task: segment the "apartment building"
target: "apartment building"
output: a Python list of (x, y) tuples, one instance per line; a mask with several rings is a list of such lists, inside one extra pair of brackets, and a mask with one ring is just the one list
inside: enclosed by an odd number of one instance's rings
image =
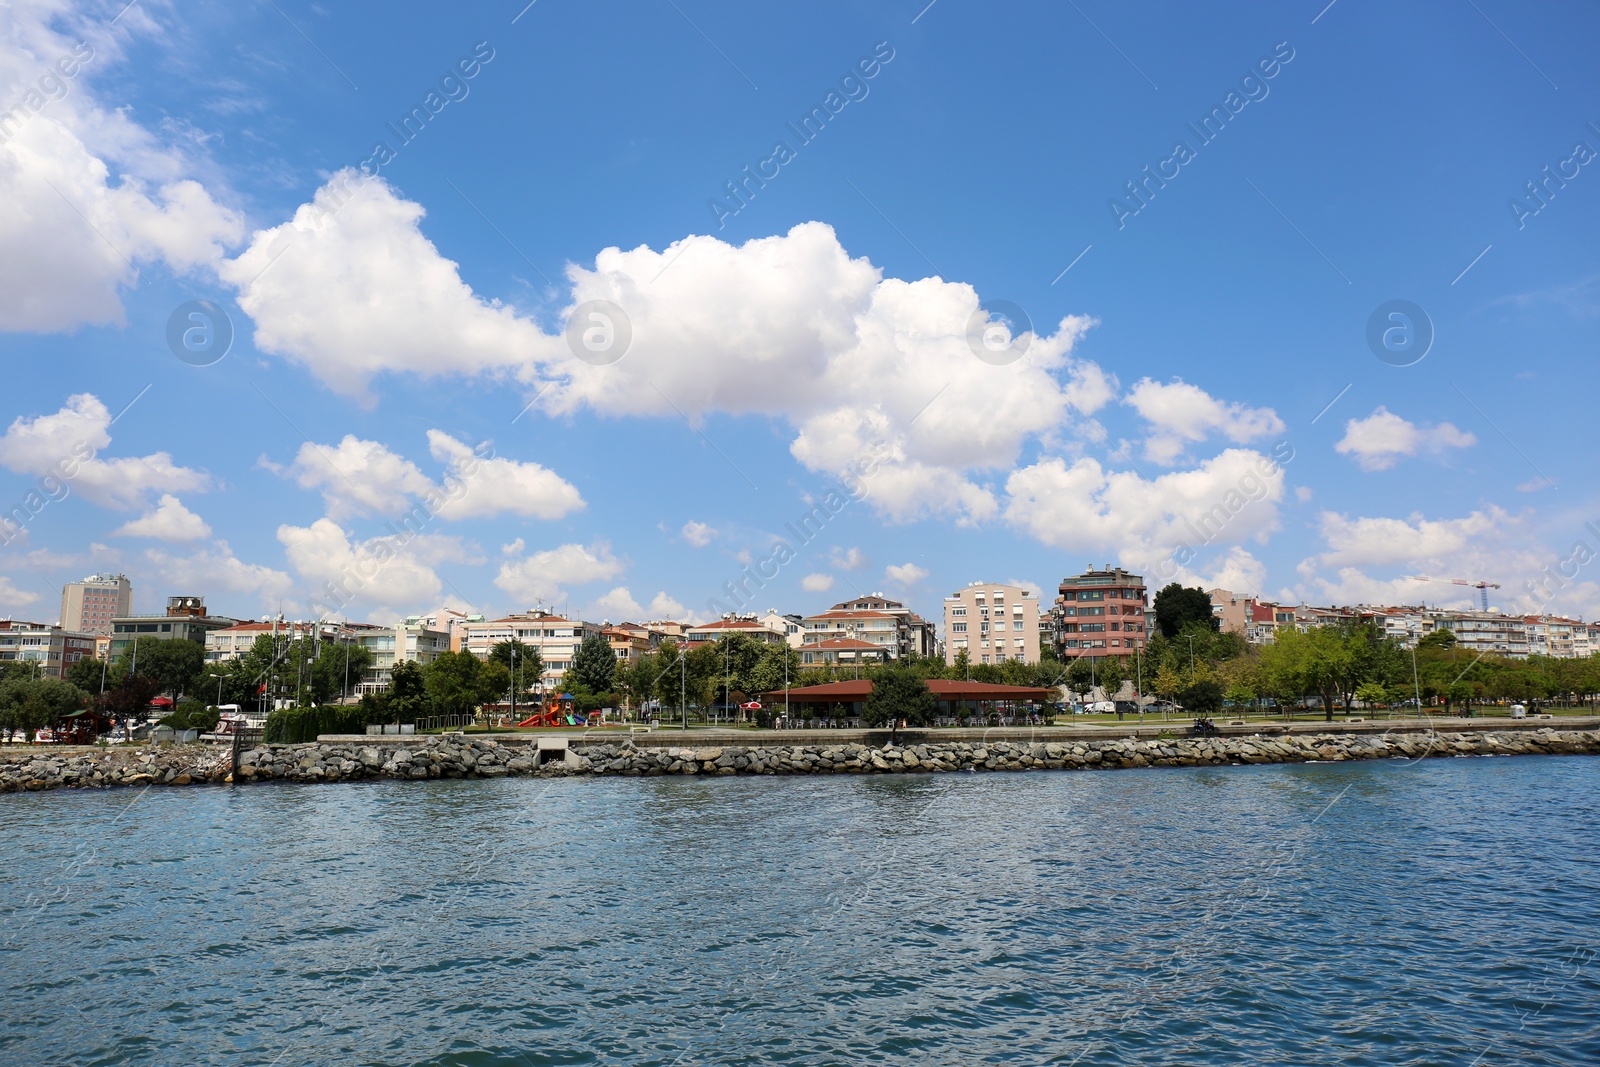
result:
[(189, 640), (204, 646), (207, 633), (237, 625), (239, 620), (226, 617), (208, 615), (203, 598), (192, 596), (168, 597), (166, 614), (158, 616), (121, 616), (112, 620), (111, 638), (108, 653), (111, 658), (116, 659), (138, 638)]
[[(803, 662), (824, 663), (840, 661), (841, 657), (849, 662), (860, 662), (870, 659), (886, 662), (899, 659), (902, 650), (901, 617), (886, 611), (831, 609), (802, 619), (804, 640), (800, 648)], [(826, 648), (819, 647), (831, 642), (853, 642), (849, 644), (831, 644)]]
[(961, 651), (965, 650), (970, 664), (1014, 662), (1038, 663), (1040, 658), (1040, 621), (1038, 600), (1034, 593), (1019, 586), (974, 581), (966, 587), (944, 598), (946, 664), (953, 664)]
[(608, 642), (621, 667), (632, 666), (653, 650), (649, 634), (641, 628), (619, 626), (603, 628), (601, 632)]
[(391, 685), (393, 669), (398, 662), (407, 661), (425, 665), (434, 661), (443, 653), (450, 651), (450, 635), (446, 632), (403, 623), (395, 627), (376, 627), (356, 629), (353, 634), (356, 642), (372, 652), (372, 661), (356, 688), (356, 696), (382, 692)]
[(1150, 625), (1147, 588), (1142, 577), (1107, 564), (1104, 570), (1089, 569), (1081, 574), (1064, 578), (1060, 584), (1056, 603), (1060, 614), (1058, 657), (1066, 661), (1080, 656), (1107, 656), (1130, 657), (1145, 646)]
[(64, 631), (100, 635), (111, 635), (113, 622), (117, 618), (130, 616), (132, 612), (131, 597), (132, 593), (131, 581), (123, 574), (97, 574), (76, 582), (67, 583), (63, 588), (59, 624)]
[(1530, 652), (1528, 624), (1526, 618), (1491, 612), (1471, 611), (1467, 612), (1439, 612), (1436, 617), (1436, 629), (1449, 630), (1456, 635), (1458, 647), (1469, 652), (1495, 654), (1516, 658), (1525, 658)]
[(462, 648), (481, 658), (486, 658), (495, 644), (513, 638), (536, 649), (542, 660), (541, 684), (547, 688), (558, 686), (562, 676), (570, 667), (577, 649), (588, 636), (601, 636), (604, 628), (600, 624), (571, 619), (545, 611), (535, 610), (498, 619), (466, 624)]
[(800, 650), (801, 663), (805, 666), (859, 666), (884, 663), (893, 658), (888, 645), (878, 642), (847, 637), (834, 637), (804, 643)]
[(57, 625), (0, 618), (0, 662), (31, 664), (39, 677), (63, 678), (66, 669), (79, 660), (94, 658), (95, 636), (91, 634), (74, 632)]
[(731, 634), (741, 634), (764, 644), (787, 644), (788, 636), (786, 629), (773, 628), (753, 615), (728, 614), (713, 622), (686, 628), (683, 636), (689, 647), (718, 639)]
[(873, 611), (894, 615), (899, 621), (899, 655), (931, 658), (940, 655), (940, 649), (935, 625), (908, 608), (904, 603), (884, 597), (880, 591), (836, 604), (829, 610), (836, 612), (861, 611)]
[(465, 642), (467, 625), (475, 623), (482, 623), (486, 620), (482, 614), (469, 613), (449, 608), (441, 608), (425, 614), (407, 616), (404, 624), (447, 633), (450, 638), (450, 651), (460, 651)]
[(297, 640), (356, 643), (358, 632), (375, 628), (364, 624), (354, 624), (315, 620), (286, 620), (281, 618), (244, 623), (205, 632), (206, 663), (219, 663), (248, 654), (262, 635), (277, 638), (290, 642)]

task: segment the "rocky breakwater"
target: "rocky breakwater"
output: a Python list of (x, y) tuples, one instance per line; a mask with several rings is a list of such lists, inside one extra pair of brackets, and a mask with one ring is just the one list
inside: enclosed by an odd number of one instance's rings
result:
[(0, 792), (36, 791), (61, 787), (96, 787), (194, 784), (227, 781), (232, 764), (229, 750), (197, 745), (156, 748), (60, 749), (36, 748), (0, 752)]
[(626, 776), (681, 775), (899, 773), (1188, 766), (1483, 755), (1600, 753), (1600, 731), (1556, 731), (1549, 729), (1527, 732), (1439, 734), (1243, 736), (1207, 738), (1155, 738), (1084, 741), (921, 742), (877, 747), (855, 744), (769, 747), (672, 748), (636, 747), (629, 743), (586, 746), (577, 772)]
[(1194, 739), (1173, 737), (985, 742), (906, 738), (904, 744), (877, 746), (855, 743), (778, 746), (668, 747), (620, 742), (576, 742), (568, 752), (450, 735), (400, 744), (324, 742), (254, 747), (242, 754), (237, 774), (231, 773), (231, 752), (191, 745), (153, 750), (33, 750), (0, 754), (0, 792), (56, 788), (278, 781), (327, 782), (378, 779), (422, 780), (521, 776), (800, 775), (1055, 770), (1288, 763), (1399, 758), (1415, 759), (1459, 756), (1600, 753), (1600, 731), (1561, 731), (1546, 727), (1540, 730), (1444, 733), (1253, 735)]

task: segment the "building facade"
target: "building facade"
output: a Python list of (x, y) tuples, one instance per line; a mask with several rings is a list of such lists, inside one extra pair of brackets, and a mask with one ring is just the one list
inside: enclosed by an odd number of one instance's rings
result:
[(825, 663), (833, 660), (815, 658), (822, 650), (818, 646), (837, 641), (854, 642), (864, 647), (857, 648), (855, 644), (831, 646), (835, 652), (849, 652), (851, 662), (865, 661), (868, 649), (875, 649), (878, 654), (874, 658), (881, 661), (898, 660), (902, 650), (902, 618), (889, 612), (874, 610), (840, 610), (836, 609), (805, 617), (802, 621), (804, 640), (800, 648), (803, 663)]
[(974, 582), (944, 599), (946, 641), (945, 656), (946, 664), (954, 664), (959, 653), (965, 649), (969, 664), (1014, 662), (1039, 663), (1041, 626), (1038, 600), (1034, 593), (1019, 586), (992, 583)]
[(447, 632), (402, 624), (396, 627), (376, 627), (359, 629), (354, 632), (355, 642), (372, 652), (372, 661), (356, 688), (356, 696), (382, 692), (390, 686), (394, 667), (398, 662), (407, 661), (425, 665), (434, 661), (443, 653), (450, 651), (450, 636)]
[(204, 646), (207, 633), (237, 625), (240, 621), (231, 618), (208, 615), (203, 598), (191, 596), (168, 597), (167, 613), (159, 616), (126, 616), (113, 619), (109, 656), (115, 660), (138, 638), (154, 638), (164, 640), (188, 640)]
[(1064, 578), (1060, 584), (1056, 605), (1060, 612), (1058, 658), (1068, 660), (1082, 656), (1106, 656), (1131, 657), (1146, 646), (1148, 631), (1148, 593), (1142, 577), (1108, 564), (1104, 570), (1089, 569), (1081, 574)]
[(94, 659), (95, 635), (70, 631), (60, 626), (10, 619), (0, 619), (0, 662), (31, 664), (40, 678), (63, 678), (67, 668), (81, 659)]
[(358, 643), (356, 634), (373, 627), (326, 621), (278, 620), (246, 622), (207, 632), (204, 636), (207, 664), (218, 663), (241, 657), (249, 652), (260, 637), (267, 636), (291, 642), (302, 639), (331, 642)]
[(787, 629), (770, 626), (753, 615), (725, 615), (721, 619), (701, 625), (688, 627), (684, 633), (685, 642), (691, 646), (718, 639), (731, 634), (741, 634), (764, 644), (782, 644), (788, 641)]
[(131, 616), (131, 581), (123, 574), (92, 575), (80, 581), (68, 583), (63, 587), (59, 624), (64, 631), (102, 635), (111, 635), (114, 619)]
[(571, 619), (543, 611), (533, 611), (477, 623), (467, 622), (462, 647), (480, 658), (486, 658), (495, 644), (513, 639), (537, 649), (542, 661), (541, 684), (547, 689), (559, 685), (562, 675), (570, 668), (577, 649), (588, 636), (601, 636), (604, 628), (600, 624)]

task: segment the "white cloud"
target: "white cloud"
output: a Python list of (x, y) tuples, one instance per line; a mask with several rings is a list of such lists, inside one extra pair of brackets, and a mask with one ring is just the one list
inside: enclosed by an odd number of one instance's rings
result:
[(382, 371), (403, 371), (427, 377), (469, 375), (502, 370), (553, 357), (562, 339), (550, 336), (506, 306), (480, 300), (461, 279), (455, 263), (442, 257), (420, 230), (423, 207), (396, 197), (386, 182), (346, 169), (335, 175), (288, 223), (254, 233), (248, 249), (220, 271), (239, 291), (238, 304), (255, 322), (255, 347), (296, 362), (337, 392), (364, 397), (371, 378)]
[(211, 537), (211, 527), (199, 516), (184, 506), (177, 497), (163, 493), (154, 509), (114, 530), (111, 536), (129, 536), (176, 542), (202, 540)]
[(1178, 380), (1162, 384), (1146, 377), (1138, 382), (1123, 400), (1151, 424), (1151, 434), (1145, 444), (1145, 455), (1154, 462), (1167, 465), (1177, 462), (1189, 444), (1200, 443), (1215, 433), (1238, 445), (1283, 432), (1286, 426), (1273, 410), (1218, 400), (1196, 386)]
[(9, 608), (27, 607), (40, 601), (42, 597), (36, 593), (19, 589), (9, 577), (0, 574), (0, 605)]
[(909, 562), (901, 565), (888, 565), (885, 570), (885, 575), (888, 580), (902, 586), (915, 586), (928, 576), (929, 572), (913, 563)]
[(1457, 519), (1429, 520), (1416, 513), (1409, 520), (1381, 517), (1351, 519), (1335, 512), (1324, 512), (1320, 517), (1320, 533), (1329, 550), (1317, 557), (1321, 566), (1389, 564), (1445, 560), (1478, 542), (1487, 534), (1503, 528), (1513, 521), (1510, 515), (1498, 508), (1491, 508)]
[(866, 554), (858, 547), (851, 547), (847, 549), (836, 547), (830, 552), (830, 561), (832, 565), (840, 569), (851, 571), (859, 570), (867, 565), (868, 561)]
[(685, 606), (663, 591), (656, 594), (648, 606), (640, 605), (626, 586), (618, 586), (595, 601), (591, 610), (585, 613), (585, 618), (609, 618), (612, 622), (631, 621), (650, 621), (666, 619), (683, 619), (689, 614)]
[(1187, 471), (1173, 472), (1148, 480), (1133, 472), (1105, 470), (1097, 460), (1083, 457), (1069, 466), (1062, 458), (1049, 458), (1013, 473), (1007, 481), (1006, 520), (1046, 545), (1069, 550), (1113, 550), (1124, 564), (1148, 573), (1182, 547), (1188, 549), (1175, 562), (1184, 567), (1203, 545), (1260, 539), (1277, 527), (1277, 505), (1284, 493), (1284, 469), (1266, 456), (1250, 450), (1230, 449)]
[(800, 584), (802, 589), (807, 592), (816, 593), (825, 593), (833, 587), (835, 581), (832, 576), (824, 573), (813, 573), (802, 577)]
[(613, 556), (609, 545), (602, 542), (591, 546), (568, 544), (520, 558), (503, 562), (494, 581), (495, 585), (526, 605), (537, 601), (554, 602), (563, 597), (565, 587), (616, 577), (623, 569), (623, 564)]
[(684, 524), (681, 530), (682, 537), (690, 544), (697, 548), (704, 547), (717, 535), (717, 531), (707, 524), (694, 520), (690, 520)]
[(105, 405), (92, 394), (75, 394), (56, 413), (32, 418), (16, 417), (0, 440), (0, 464), (15, 472), (52, 480), (100, 506), (128, 509), (144, 505), (151, 494), (203, 491), (211, 485), (207, 473), (177, 466), (168, 452), (157, 452), (143, 457), (99, 458), (99, 452), (110, 446), (111, 415)]
[(360, 515), (396, 516), (409, 510), (411, 496), (420, 496), (432, 489), (432, 482), (412, 463), (377, 442), (346, 435), (337, 445), (319, 445), (308, 441), (301, 445), (289, 473), (302, 488), (319, 490), (323, 496), (328, 517), (339, 522)]
[(347, 435), (336, 445), (303, 444), (288, 471), (302, 488), (321, 490), (329, 517), (339, 521), (358, 515), (398, 516), (412, 510), (417, 500), (430, 513), (450, 522), (507, 513), (542, 519), (556, 519), (586, 506), (577, 489), (553, 472), (534, 462), (524, 463), (493, 455), (492, 446), (481, 446), (479, 451), (438, 430), (428, 431), (431, 455), (449, 468), (439, 484), (431, 480), (416, 465), (378, 442)]
[[(808, 469), (835, 477), (854, 476), (859, 462), (881, 451), (875, 473), (860, 476), (869, 503), (897, 522), (939, 514), (974, 523), (997, 513), (993, 494), (969, 473), (1010, 466), (1029, 438), (1055, 439), (1115, 397), (1115, 380), (1096, 365), (1071, 358), (1071, 349), (1093, 320), (1071, 315), (1030, 340), (1024, 359), (1002, 368), (983, 363), (967, 345), (966, 325), (979, 308), (979, 295), (965, 283), (886, 278), (867, 260), (849, 258), (830, 227), (816, 222), (736, 247), (711, 237), (691, 236), (663, 250), (606, 248), (591, 269), (570, 265), (571, 305), (605, 299), (621, 307), (631, 323), (632, 345), (616, 364), (598, 367), (575, 357), (559, 332), (548, 333), (513, 309), (478, 298), (421, 232), (422, 208), (399, 198), (385, 182), (344, 176), (326, 186), (287, 224), (256, 234), (249, 249), (223, 271), (240, 289), (239, 303), (256, 321), (256, 345), (298, 363), (339, 392), (364, 396), (372, 378), (385, 370), (427, 375), (515, 375), (553, 415), (587, 408), (605, 415), (702, 419), (714, 413), (780, 416), (796, 429), (790, 451)], [(279, 251), (283, 259), (259, 274)]]
[(441, 535), (385, 536), (363, 541), (355, 540), (335, 521), (322, 517), (306, 528), (283, 524), (276, 531), (290, 565), (309, 586), (312, 602), (330, 613), (359, 618), (371, 605), (411, 612), (437, 601), (443, 585), (433, 567), (440, 562), (479, 562), (458, 539)]
[(448, 521), (490, 517), (500, 514), (514, 514), (529, 518), (555, 520), (586, 507), (578, 490), (559, 475), (535, 462), (520, 462), (493, 454), (492, 446), (471, 447), (438, 430), (429, 430), (430, 452), (436, 460), (449, 464), (450, 470), (439, 490), (444, 499), (436, 514)]
[(274, 607), (292, 593), (294, 583), (287, 573), (262, 565), (245, 563), (237, 558), (226, 541), (218, 540), (209, 548), (186, 549), (180, 554), (153, 547), (144, 553), (144, 572), (160, 579), (163, 585), (176, 592), (190, 592), (208, 595), (208, 608), (215, 613), (222, 611), (217, 595), (253, 596), (261, 607)]
[[(90, 85), (118, 61), (130, 27), (155, 29), (149, 17), (136, 15), (109, 33), (101, 13), (80, 15), (68, 4), (47, 1), (8, 8), (5, 46), (0, 51), (0, 99), (11, 108), (0, 131), (0, 241), (0, 331), (60, 331), (86, 324), (118, 324), (124, 320), (119, 291), (139, 281), (139, 265), (163, 264), (179, 274), (216, 266), (226, 246), (244, 236), (240, 215), (217, 204), (203, 186), (186, 176), (193, 164), (132, 120), (132, 109), (101, 107)], [(39, 91), (40, 79), (48, 74), (66, 95), (52, 101)], [(65, 57), (74, 71), (72, 78), (56, 78), (55, 64)]]
[[(1303, 560), (1298, 568), (1301, 579), (1292, 592), (1309, 603), (1426, 604), (1458, 609), (1477, 608), (1478, 590), (1449, 583), (1448, 579), (1497, 582), (1501, 588), (1488, 590), (1491, 605), (1510, 613), (1526, 614), (1547, 611), (1591, 618), (1600, 604), (1600, 589), (1593, 572), (1600, 555), (1600, 540), (1575, 521), (1572, 531), (1557, 532), (1551, 548), (1552, 528), (1530, 512), (1515, 515), (1493, 506), (1457, 518), (1429, 519), (1414, 514), (1407, 519), (1323, 514), (1319, 529), (1326, 551)], [(1407, 576), (1428, 576), (1439, 581), (1413, 581)]]
[(1419, 452), (1440, 455), (1448, 449), (1469, 447), (1477, 443), (1476, 436), (1447, 422), (1432, 426), (1414, 424), (1380, 406), (1367, 418), (1347, 421), (1345, 436), (1334, 446), (1337, 452), (1351, 456), (1363, 470), (1378, 471), (1393, 467), (1400, 457), (1415, 457)]
[(1199, 584), (1205, 589), (1220, 588), (1259, 595), (1268, 575), (1265, 564), (1242, 546), (1233, 545), (1220, 562)]

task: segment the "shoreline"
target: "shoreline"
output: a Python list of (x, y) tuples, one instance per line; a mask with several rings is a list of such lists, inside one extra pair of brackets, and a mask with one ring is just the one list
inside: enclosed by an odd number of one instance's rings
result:
[[(50, 789), (220, 784), (523, 777), (612, 777), (857, 774), (1060, 771), (1176, 766), (1215, 766), (1503, 755), (1600, 754), (1600, 728), (1559, 730), (1550, 725), (1439, 730), (1426, 723), (1377, 731), (1237, 732), (1217, 737), (1087, 737), (1071, 728), (971, 731), (988, 737), (954, 738), (932, 731), (901, 731), (897, 744), (875, 744), (834, 736), (830, 744), (797, 737), (788, 744), (728, 744), (719, 737), (538, 736), (511, 744), (459, 734), (412, 737), (325, 738), (309, 743), (254, 746), (239, 753), (236, 768), (232, 748), (207, 746), (0, 753), (0, 793), (45, 791)], [(1032, 735), (1024, 739), (998, 737), (1001, 732)]]

